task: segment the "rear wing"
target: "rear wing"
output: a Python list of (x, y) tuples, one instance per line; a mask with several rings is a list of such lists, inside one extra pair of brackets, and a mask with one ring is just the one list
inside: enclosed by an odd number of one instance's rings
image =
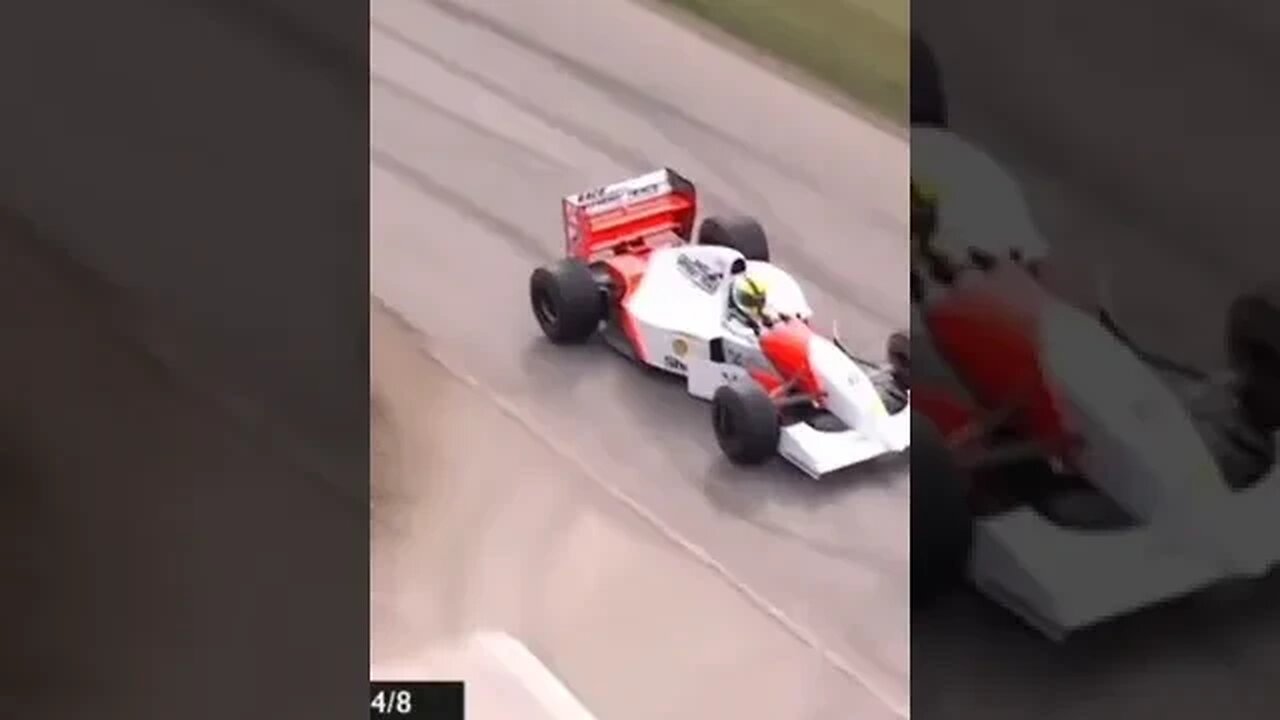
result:
[(566, 197), (562, 200), (566, 255), (590, 262), (604, 254), (613, 254), (644, 246), (647, 240), (670, 231), (687, 243), (691, 240), (697, 208), (696, 190), (692, 182), (672, 170), (666, 168), (609, 185)]

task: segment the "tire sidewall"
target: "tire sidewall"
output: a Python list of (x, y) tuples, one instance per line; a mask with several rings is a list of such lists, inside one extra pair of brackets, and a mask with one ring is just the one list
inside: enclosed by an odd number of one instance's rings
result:
[[(1251, 414), (1259, 423), (1272, 430), (1280, 429), (1280, 363), (1275, 363), (1275, 357), (1280, 357), (1280, 287), (1274, 287), (1237, 298), (1228, 312), (1228, 353), (1233, 368), (1241, 377), (1241, 399)], [(1273, 357), (1269, 362), (1261, 362), (1257, 356), (1258, 348), (1266, 349)]]
[[(536, 319), (546, 336), (555, 343), (571, 343), (584, 341), (594, 333), (604, 315), (604, 310), (596, 284), (589, 267), (577, 259), (565, 259), (549, 267), (542, 267), (535, 270), (530, 279), (530, 303)], [(548, 317), (541, 307), (545, 304), (554, 317)]]
[(910, 388), (911, 352), (911, 344), (909, 334), (900, 331), (891, 334), (886, 344), (886, 354), (894, 380), (899, 386), (905, 389)]
[[(713, 394), (712, 407), (712, 418), (718, 444), (725, 455), (736, 464), (752, 465), (764, 462), (776, 453), (780, 435), (779, 419), (772, 402), (758, 385), (742, 383), (722, 386)], [(727, 428), (722, 422), (722, 418), (730, 421)]]

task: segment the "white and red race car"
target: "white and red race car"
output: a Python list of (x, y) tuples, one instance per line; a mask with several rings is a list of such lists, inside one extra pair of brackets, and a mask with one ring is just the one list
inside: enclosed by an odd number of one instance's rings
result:
[[(697, 200), (694, 184), (672, 170), (665, 169), (564, 198), (565, 258), (534, 271), (529, 284), (532, 310), (545, 335), (556, 344), (584, 343), (597, 334), (618, 351), (640, 363), (685, 378), (689, 394), (712, 402), (714, 431), (723, 453), (735, 464), (758, 464), (779, 453), (814, 479), (879, 456), (904, 452), (910, 444), (908, 363), (891, 350), (906, 348), (906, 335), (896, 334), (890, 341), (889, 363), (881, 365), (854, 357), (838, 342), (811, 329), (812, 311), (796, 279), (769, 261), (768, 241), (760, 224), (749, 218), (705, 218), (694, 235)], [(745, 322), (731, 311), (730, 292), (735, 277), (744, 274), (768, 289), (763, 323)]]

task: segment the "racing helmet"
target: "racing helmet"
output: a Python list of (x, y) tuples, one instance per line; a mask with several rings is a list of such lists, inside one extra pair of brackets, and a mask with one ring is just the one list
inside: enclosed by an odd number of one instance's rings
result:
[(751, 316), (760, 316), (764, 310), (767, 298), (767, 291), (764, 284), (744, 273), (734, 280), (730, 293), (731, 302), (739, 310)]
[(923, 245), (927, 245), (932, 238), (937, 229), (938, 221), (938, 200), (937, 193), (926, 184), (912, 178), (910, 182), (910, 234)]

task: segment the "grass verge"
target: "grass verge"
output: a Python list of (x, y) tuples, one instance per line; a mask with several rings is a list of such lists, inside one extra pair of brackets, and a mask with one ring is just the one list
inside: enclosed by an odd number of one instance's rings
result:
[(907, 0), (661, 0), (666, 3), (699, 17), (773, 56), (804, 71), (893, 122), (905, 124), (908, 116), (909, 90), (909, 5)]

